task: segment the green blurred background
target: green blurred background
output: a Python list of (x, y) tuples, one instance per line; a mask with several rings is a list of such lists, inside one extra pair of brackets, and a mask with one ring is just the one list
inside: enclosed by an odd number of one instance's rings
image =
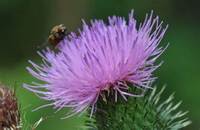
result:
[(83, 125), (84, 117), (75, 117), (64, 120), (59, 120), (63, 115), (63, 111), (56, 114), (54, 112), (51, 108), (47, 108), (34, 112), (30, 111), (33, 109), (47, 102), (40, 101), (37, 96), (29, 92), (21, 87), (23, 82), (29, 83), (35, 80), (26, 72), (25, 67), (29, 65), (26, 60), (31, 59), (35, 61), (40, 61), (35, 51), (42, 49), (41, 45), (46, 42), (50, 29), (55, 25), (62, 23), (66, 25), (69, 31), (76, 31), (81, 26), (81, 19), (85, 19), (87, 21), (97, 18), (106, 19), (107, 16), (114, 15), (127, 16), (131, 9), (134, 9), (136, 18), (140, 21), (144, 19), (146, 13), (149, 13), (152, 9), (157, 14), (164, 23), (169, 24), (169, 28), (161, 45), (166, 45), (169, 41), (170, 45), (167, 50), (160, 59), (165, 61), (161, 68), (155, 72), (159, 79), (155, 84), (161, 87), (162, 85), (167, 84), (167, 89), (166, 96), (175, 91), (176, 93), (176, 100), (182, 100), (183, 102), (181, 109), (190, 111), (188, 115), (193, 123), (185, 130), (196, 130), (200, 128), (200, 61), (200, 43), (200, 9), (198, 0), (131, 0), (0, 0), (0, 23), (1, 27), (0, 34), (0, 81), (9, 86), (17, 88), (17, 95), (19, 99), (23, 116), (25, 120), (24, 124), (33, 124), (41, 118), (39, 117), (49, 117), (39, 125), (36, 130), (74, 130), (81, 129), (81, 125)]

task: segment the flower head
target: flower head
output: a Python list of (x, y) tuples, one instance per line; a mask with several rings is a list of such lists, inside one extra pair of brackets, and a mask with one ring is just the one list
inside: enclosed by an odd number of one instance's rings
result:
[(128, 93), (128, 87), (127, 82), (133, 84), (133, 86), (143, 89), (151, 88), (150, 84), (156, 79), (152, 76), (152, 72), (160, 65), (154, 65), (155, 60), (157, 59), (164, 50), (163, 48), (158, 46), (167, 28), (163, 29), (158, 17), (153, 18), (153, 14), (147, 15), (145, 20), (137, 29), (136, 25), (136, 21), (133, 17), (133, 12), (131, 12), (127, 23), (125, 19), (126, 18), (113, 16), (108, 18), (109, 23), (107, 24), (101, 20), (93, 20), (89, 26), (83, 21), (83, 29), (81, 30), (79, 35), (72, 33), (64, 38), (64, 40), (59, 43), (59, 52), (55, 52), (47, 48), (46, 50), (39, 54), (44, 60), (43, 64), (39, 66), (30, 61), (34, 69), (27, 67), (28, 71), (35, 77), (40, 80), (46, 82), (41, 84), (35, 83), (29, 85), (25, 84), (24, 87), (33, 92), (39, 94), (41, 98), (51, 101), (53, 106), (58, 109), (65, 107), (69, 107), (72, 108), (72, 113), (77, 113), (81, 112), (90, 106), (94, 106), (102, 92), (103, 91), (111, 89), (116, 92), (116, 100), (119, 93), (126, 101), (126, 96), (142, 96), (131, 93)]

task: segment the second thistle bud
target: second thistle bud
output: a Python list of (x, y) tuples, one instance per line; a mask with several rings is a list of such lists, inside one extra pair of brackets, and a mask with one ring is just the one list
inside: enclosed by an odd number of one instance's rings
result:
[(20, 119), (20, 115), (18, 107), (17, 98), (15, 97), (15, 93), (13, 91), (1, 84), (0, 85), (0, 130), (19, 130)]

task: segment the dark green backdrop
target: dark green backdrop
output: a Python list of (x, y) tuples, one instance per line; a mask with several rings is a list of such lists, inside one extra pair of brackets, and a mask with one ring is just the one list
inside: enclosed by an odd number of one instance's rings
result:
[(167, 89), (166, 96), (175, 91), (177, 101), (182, 99), (183, 103), (180, 109), (189, 110), (189, 116), (193, 123), (185, 129), (194, 130), (200, 128), (200, 77), (200, 50), (199, 52), (200, 44), (200, 9), (198, 0), (167, 0), (163, 1), (159, 0), (42, 0), (1, 0), (0, 3), (0, 71), (0, 81), (12, 87), (17, 86), (17, 93), (21, 106), (22, 114), (25, 118), (27, 124), (32, 124), (42, 117), (49, 117), (41, 123), (37, 129), (40, 130), (73, 130), (80, 129), (83, 122), (83, 117), (76, 117), (65, 120), (60, 120), (60, 117), (62, 117), (63, 113), (54, 114), (54, 111), (50, 108), (43, 109), (35, 112), (31, 112), (32, 109), (45, 103), (41, 101), (35, 95), (20, 87), (23, 82), (30, 82), (34, 79), (25, 71), (25, 67), (28, 65), (27, 60), (30, 59), (39, 59), (35, 51), (42, 48), (41, 45), (45, 43), (48, 35), (48, 33), (52, 26), (62, 23), (66, 25), (69, 31), (76, 31), (80, 26), (82, 18), (88, 21), (91, 19), (100, 18), (106, 20), (107, 16), (114, 15), (127, 16), (131, 9), (134, 9), (136, 18), (140, 21), (144, 19), (146, 13), (149, 13), (152, 9), (165, 23), (170, 25), (162, 44), (164, 47), (169, 41), (170, 45), (167, 50), (160, 59), (165, 61), (161, 68), (155, 72), (159, 79), (155, 84), (161, 86), (167, 83)]

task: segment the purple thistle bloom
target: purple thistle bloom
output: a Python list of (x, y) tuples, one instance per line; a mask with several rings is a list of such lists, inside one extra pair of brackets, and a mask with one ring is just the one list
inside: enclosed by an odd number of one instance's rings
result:
[(127, 82), (133, 84), (133, 86), (144, 90), (151, 87), (152, 82), (156, 79), (152, 76), (152, 72), (160, 65), (154, 65), (155, 60), (159, 57), (164, 50), (163, 48), (158, 46), (167, 28), (162, 29), (162, 22), (159, 22), (159, 17), (153, 18), (153, 12), (151, 15), (147, 15), (144, 22), (140, 24), (139, 28), (136, 27), (136, 21), (133, 17), (133, 10), (129, 16), (128, 22), (126, 22), (125, 18), (113, 16), (108, 18), (109, 24), (104, 23), (102, 20), (96, 20), (92, 21), (90, 26), (83, 22), (83, 29), (79, 35), (72, 33), (59, 43), (59, 52), (55, 52), (49, 49), (38, 54), (44, 59), (43, 64), (39, 66), (30, 61), (34, 69), (27, 68), (32, 75), (45, 83), (38, 84), (37, 82), (30, 85), (25, 84), (24, 87), (37, 94), (42, 98), (53, 102), (49, 105), (53, 105), (58, 110), (65, 107), (69, 107), (73, 109), (71, 114), (76, 114), (81, 112), (91, 106), (93, 108), (98, 99), (101, 92), (110, 89), (115, 90), (115, 97), (116, 101), (119, 93), (126, 101), (126, 96), (133, 96), (138, 97), (143, 95), (143, 92), (139, 95), (131, 93), (128, 93), (128, 87)]

